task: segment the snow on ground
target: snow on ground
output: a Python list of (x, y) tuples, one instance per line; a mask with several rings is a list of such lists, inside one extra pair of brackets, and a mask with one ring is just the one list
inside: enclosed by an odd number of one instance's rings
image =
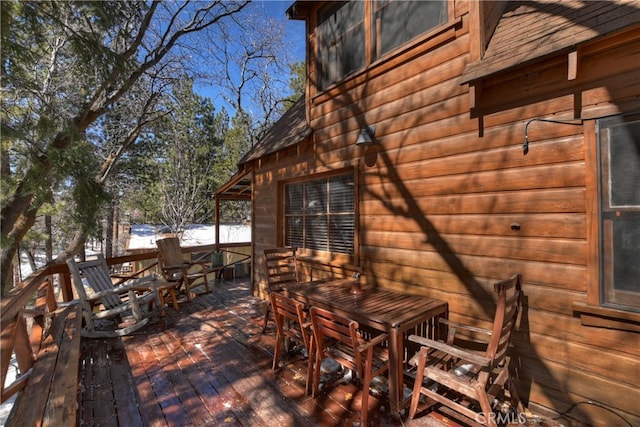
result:
[[(165, 227), (145, 224), (133, 224), (131, 227), (130, 236), (127, 247), (128, 250), (151, 249), (156, 248), (156, 239), (164, 237)], [(215, 244), (215, 225), (211, 224), (192, 224), (187, 227), (181, 239), (181, 245), (186, 246), (198, 246)], [(240, 225), (220, 224), (220, 243), (238, 243), (251, 241), (251, 225)]]
[[(166, 227), (144, 224), (133, 224), (131, 228), (127, 250), (156, 249), (156, 239), (164, 237)], [(215, 225), (205, 224), (194, 224), (188, 226), (181, 239), (181, 245), (188, 246), (198, 246), (215, 244)], [(251, 241), (251, 225), (238, 225), (220, 224), (220, 243), (242, 243)], [(0, 427), (4, 426), (8, 415), (15, 399), (14, 395), (0, 406)], [(22, 277), (27, 277), (33, 272), (25, 255), (21, 254), (21, 271)], [(14, 356), (12, 358), (5, 383), (9, 384), (15, 378), (17, 366)], [(38, 265), (45, 265), (44, 255), (40, 254), (42, 259), (37, 260)], [(96, 252), (87, 247), (87, 253), (92, 254)]]
[[(127, 250), (156, 249), (156, 240), (165, 236), (165, 232), (168, 232), (167, 227), (163, 226), (146, 224), (132, 224), (130, 231), (130, 235), (126, 246)], [(181, 239), (181, 245), (186, 246), (199, 246), (215, 244), (215, 225), (211, 224), (192, 224), (188, 226)], [(251, 242), (251, 225), (229, 224), (220, 224), (220, 243), (240, 243)], [(21, 261), (20, 266), (22, 279), (29, 277), (33, 271), (28, 261), (26, 254), (22, 253), (20, 255)], [(36, 258), (36, 265), (39, 267), (46, 265), (46, 259), (43, 250), (33, 254)], [(98, 252), (100, 248), (93, 248), (87, 245), (86, 251), (87, 255), (92, 255)]]

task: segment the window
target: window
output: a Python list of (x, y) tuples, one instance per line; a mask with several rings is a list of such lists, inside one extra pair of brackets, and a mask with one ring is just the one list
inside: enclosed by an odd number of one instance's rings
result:
[(340, 2), (320, 11), (317, 31), (318, 39), (319, 87), (324, 88), (353, 71), (363, 68), (365, 64), (364, 35), (364, 2), (360, 1)]
[(416, 1), (394, 0), (374, 0), (372, 35), (373, 35), (375, 58), (379, 57), (419, 35), (447, 21), (447, 1)]
[[(368, 61), (376, 60), (385, 54), (433, 28), (446, 22), (448, 18), (447, 0), (416, 1), (396, 0), (371, 0), (371, 18), (366, 20), (366, 14), (368, 9), (366, 1), (335, 2), (320, 10), (318, 15), (317, 36), (318, 87), (321, 91), (351, 73), (364, 68)], [(372, 54), (367, 55), (367, 50), (370, 45)]]
[(617, 308), (629, 308), (640, 309), (640, 150), (640, 115), (620, 116), (600, 120), (598, 124), (600, 177), (599, 182), (600, 212), (600, 244), (599, 248), (601, 268), (601, 293), (600, 297), (602, 305)]
[(355, 214), (354, 177), (353, 172), (289, 184), (284, 187), (285, 205), (285, 245), (300, 248), (337, 253), (354, 254)]

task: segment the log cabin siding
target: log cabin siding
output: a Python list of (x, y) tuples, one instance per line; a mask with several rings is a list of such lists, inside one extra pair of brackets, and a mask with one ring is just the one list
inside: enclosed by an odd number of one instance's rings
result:
[[(425, 43), (380, 62), (319, 94), (309, 89), (308, 114), (313, 134), (298, 152), (264, 158), (254, 164), (254, 252), (260, 255), (264, 248), (282, 244), (281, 182), (353, 166), (358, 170), (359, 245), (354, 263), (365, 266), (365, 280), (374, 285), (448, 300), (452, 320), (488, 326), (495, 304), (491, 283), (517, 272), (523, 273), (525, 297), (521, 328), (515, 339), (520, 393), (533, 409), (550, 408), (558, 413), (571, 409), (571, 415), (582, 422), (598, 425), (620, 425), (620, 418), (594, 405), (571, 405), (588, 399), (607, 406), (634, 425), (640, 425), (640, 339), (637, 332), (583, 326), (573, 307), (575, 303), (587, 303), (593, 233), (589, 232), (588, 192), (595, 192), (593, 172), (586, 163), (585, 141), (592, 141), (593, 121), (578, 126), (535, 122), (528, 127), (529, 153), (523, 153), (525, 123), (535, 117), (586, 119), (640, 109), (640, 26), (580, 47), (576, 79), (568, 80), (568, 56), (561, 53), (512, 72), (495, 75), (469, 85), (460, 85), (461, 74), (470, 61), (469, 2), (455, 1), (456, 25), (438, 34), (439, 43)], [(355, 146), (358, 130), (366, 125), (375, 125), (375, 146)], [(261, 255), (254, 270), (259, 287), (265, 285)]]

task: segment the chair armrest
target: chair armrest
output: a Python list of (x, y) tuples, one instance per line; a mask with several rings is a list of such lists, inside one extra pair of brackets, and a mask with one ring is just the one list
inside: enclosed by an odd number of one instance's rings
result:
[(150, 282), (157, 279), (155, 276), (146, 276), (119, 286), (117, 286), (112, 289), (95, 292), (86, 298), (91, 301), (99, 299), (105, 297), (105, 296), (118, 295), (122, 294), (131, 290), (140, 290), (143, 288), (150, 288), (150, 286), (144, 286), (143, 283)]
[(87, 300), (92, 301), (100, 300), (101, 298), (114, 295), (119, 296), (123, 293), (127, 292), (132, 289), (134, 289), (131, 285), (124, 286), (114, 287), (113, 290), (106, 290), (95, 292), (90, 295), (87, 295)]
[(181, 269), (188, 268), (190, 264), (186, 262), (185, 262), (181, 264), (170, 265), (166, 265), (160, 267), (164, 270), (176, 270)]
[(451, 321), (447, 319), (441, 318), (439, 322), (448, 326), (455, 329), (462, 329), (474, 332), (482, 333), (488, 335), (492, 335), (492, 331), (488, 329), (472, 326)]
[(309, 321), (310, 322), (305, 322), (300, 326), (304, 329), (311, 329), (312, 325), (313, 324)]
[[(133, 289), (142, 290), (149, 289), (153, 286), (153, 282), (158, 281), (158, 276), (154, 274), (150, 275), (131, 279), (131, 286)], [(147, 284), (148, 282), (152, 282), (151, 284)]]
[(159, 263), (156, 261), (143, 268), (142, 269), (129, 274), (111, 274), (111, 277), (119, 280), (114, 285), (117, 286), (128, 281), (132, 279), (138, 279), (141, 274), (155, 267)]
[(491, 363), (490, 359), (480, 355), (437, 341), (414, 335), (411, 335), (407, 338), (411, 341), (426, 347), (435, 349), (472, 363), (482, 366), (487, 366)]
[(382, 334), (377, 336), (363, 344), (358, 347), (358, 352), (363, 352), (367, 351), (370, 347), (373, 347), (382, 343), (386, 341), (388, 338), (387, 334)]

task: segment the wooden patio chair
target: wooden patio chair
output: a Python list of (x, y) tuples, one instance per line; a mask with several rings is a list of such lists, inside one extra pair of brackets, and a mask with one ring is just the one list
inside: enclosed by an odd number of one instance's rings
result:
[[(285, 286), (299, 284), (296, 255), (296, 248), (282, 247), (277, 248), (264, 249), (265, 262), (267, 277), (267, 291), (270, 295), (273, 292), (281, 291)], [(268, 304), (265, 315), (263, 329), (263, 334), (265, 334), (272, 306)]]
[[(155, 287), (156, 276), (146, 276), (129, 280), (119, 285), (114, 286), (107, 263), (103, 255), (99, 254), (96, 260), (77, 262), (72, 258), (66, 261), (72, 275), (74, 285), (79, 297), (85, 325), (82, 330), (82, 336), (93, 338), (103, 338), (123, 336), (136, 331), (147, 324), (151, 315), (156, 314), (160, 306), (158, 293)], [(117, 323), (113, 330), (96, 330), (96, 323), (105, 319), (111, 319)], [(126, 316), (133, 316), (136, 322), (128, 326), (120, 326), (121, 322)], [(146, 304), (148, 308), (146, 312), (142, 309)], [(85, 289), (85, 285), (89, 288), (90, 292)], [(155, 309), (151, 309), (155, 303)]]
[[(496, 312), (491, 330), (456, 323), (443, 320), (449, 329), (447, 342), (436, 341), (411, 334), (408, 339), (423, 346), (417, 354), (417, 367), (415, 383), (410, 407), (409, 421), (415, 416), (421, 393), (434, 401), (449, 408), (473, 422), (492, 426), (496, 425), (491, 402), (504, 390), (508, 389), (512, 402), (518, 410), (522, 410), (513, 382), (509, 374), (509, 357), (507, 353), (511, 337), (517, 318), (521, 295), (521, 274), (515, 274), (509, 279), (495, 283), (494, 288), (498, 295)], [(461, 331), (466, 331), (464, 338), (455, 334)], [(480, 343), (480, 351), (475, 350)]]
[(310, 351), (307, 375), (307, 394), (311, 388), (313, 398), (318, 394), (320, 379), (320, 368), (323, 359), (330, 357), (346, 368), (356, 373), (362, 385), (362, 393), (361, 426), (367, 426), (369, 388), (373, 378), (389, 370), (389, 359), (388, 348), (382, 345), (388, 338), (386, 334), (381, 334), (369, 340), (363, 338), (358, 331), (359, 323), (318, 307), (311, 307), (310, 314), (313, 333), (310, 343)]
[(309, 352), (310, 328), (311, 324), (307, 319), (307, 315), (304, 310), (304, 304), (294, 300), (278, 292), (272, 292), (270, 295), (272, 308), (275, 320), (277, 332), (272, 370), (277, 368), (282, 347), (288, 350), (289, 341), (294, 341), (303, 345), (305, 350)]
[[(203, 279), (206, 291), (206, 294), (210, 292), (207, 273), (205, 263), (201, 262), (192, 262), (184, 259), (183, 253), (178, 237), (167, 237), (169, 238), (159, 239), (156, 242), (158, 250), (158, 261), (164, 280), (168, 283), (175, 283), (173, 289), (177, 290), (183, 286), (188, 300), (191, 300), (191, 285), (199, 279)], [(175, 292), (168, 288), (170, 292), (174, 292), (170, 296), (175, 300)]]

